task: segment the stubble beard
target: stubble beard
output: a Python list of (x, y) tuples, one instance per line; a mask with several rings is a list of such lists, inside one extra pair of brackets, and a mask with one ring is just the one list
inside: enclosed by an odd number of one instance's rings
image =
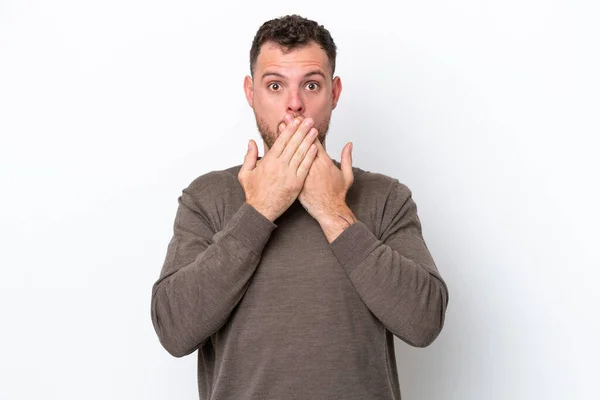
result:
[[(266, 121), (260, 117), (255, 113), (255, 117), (257, 125), (257, 127), (263, 141), (265, 142), (269, 149), (271, 149), (279, 135), (279, 132), (275, 132), (271, 129)], [(330, 116), (322, 122), (317, 126), (312, 126), (318, 130), (318, 138), (321, 144), (324, 144), (329, 127), (330, 123)]]

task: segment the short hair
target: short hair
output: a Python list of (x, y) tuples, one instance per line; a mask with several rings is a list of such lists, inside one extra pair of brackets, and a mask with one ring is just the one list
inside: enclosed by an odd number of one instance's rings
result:
[(253, 40), (250, 52), (250, 66), (251, 76), (254, 77), (254, 69), (262, 45), (267, 42), (273, 42), (281, 46), (284, 52), (288, 52), (295, 49), (308, 45), (313, 41), (317, 43), (326, 53), (332, 69), (332, 78), (335, 71), (336, 52), (337, 48), (328, 30), (322, 25), (320, 25), (316, 22), (294, 14), (285, 16), (267, 21), (259, 28)]

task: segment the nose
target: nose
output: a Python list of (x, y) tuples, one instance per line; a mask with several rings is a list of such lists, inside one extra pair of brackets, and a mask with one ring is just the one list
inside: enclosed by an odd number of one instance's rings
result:
[(298, 90), (291, 90), (288, 97), (287, 102), (287, 111), (295, 116), (304, 114), (305, 109), (303, 99), (301, 98)]

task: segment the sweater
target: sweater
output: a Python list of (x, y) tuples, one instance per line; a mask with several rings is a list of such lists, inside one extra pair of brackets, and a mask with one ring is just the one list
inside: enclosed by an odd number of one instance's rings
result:
[(432, 343), (442, 330), (448, 301), (448, 289), (435, 264), (423, 238), (421, 225), (410, 189), (395, 178), (353, 167), (354, 181), (346, 196), (346, 203), (358, 220), (343, 231), (332, 243), (328, 242), (318, 222), (305, 210), (297, 200), (273, 223), (245, 201), (245, 194), (237, 178), (241, 164), (227, 169), (205, 173), (194, 180), (179, 196), (173, 231), (159, 278), (151, 289), (151, 318), (160, 343), (172, 356), (181, 357), (197, 351), (197, 370), (199, 398), (203, 400), (269, 399), (278, 400), (376, 400), (401, 400), (400, 388), (394, 349), (394, 335), (411, 346), (424, 347)]

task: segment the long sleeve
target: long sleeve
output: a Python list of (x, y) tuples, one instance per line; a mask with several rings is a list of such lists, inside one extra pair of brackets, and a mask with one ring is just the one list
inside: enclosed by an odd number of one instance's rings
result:
[(394, 180), (378, 218), (381, 225), (374, 230), (379, 231), (379, 238), (361, 221), (354, 223), (340, 234), (331, 244), (332, 251), (347, 274), (362, 300), (375, 316), (396, 336), (410, 345), (418, 347), (426, 347), (436, 339), (443, 327), (448, 300), (448, 288), (439, 273), (422, 236), (421, 224), (417, 214), (417, 206), (413, 200), (411, 191), (404, 185)]
[(159, 278), (152, 287), (151, 306), (151, 315), (154, 328), (163, 347), (173, 356), (181, 357), (191, 353), (198, 348), (227, 321), (232, 311), (244, 294), (272, 232), (277, 226), (245, 202), (219, 232), (215, 232), (215, 218), (207, 210), (214, 200), (210, 199), (200, 202), (185, 188), (178, 200), (179, 204), (174, 224), (174, 231)]

